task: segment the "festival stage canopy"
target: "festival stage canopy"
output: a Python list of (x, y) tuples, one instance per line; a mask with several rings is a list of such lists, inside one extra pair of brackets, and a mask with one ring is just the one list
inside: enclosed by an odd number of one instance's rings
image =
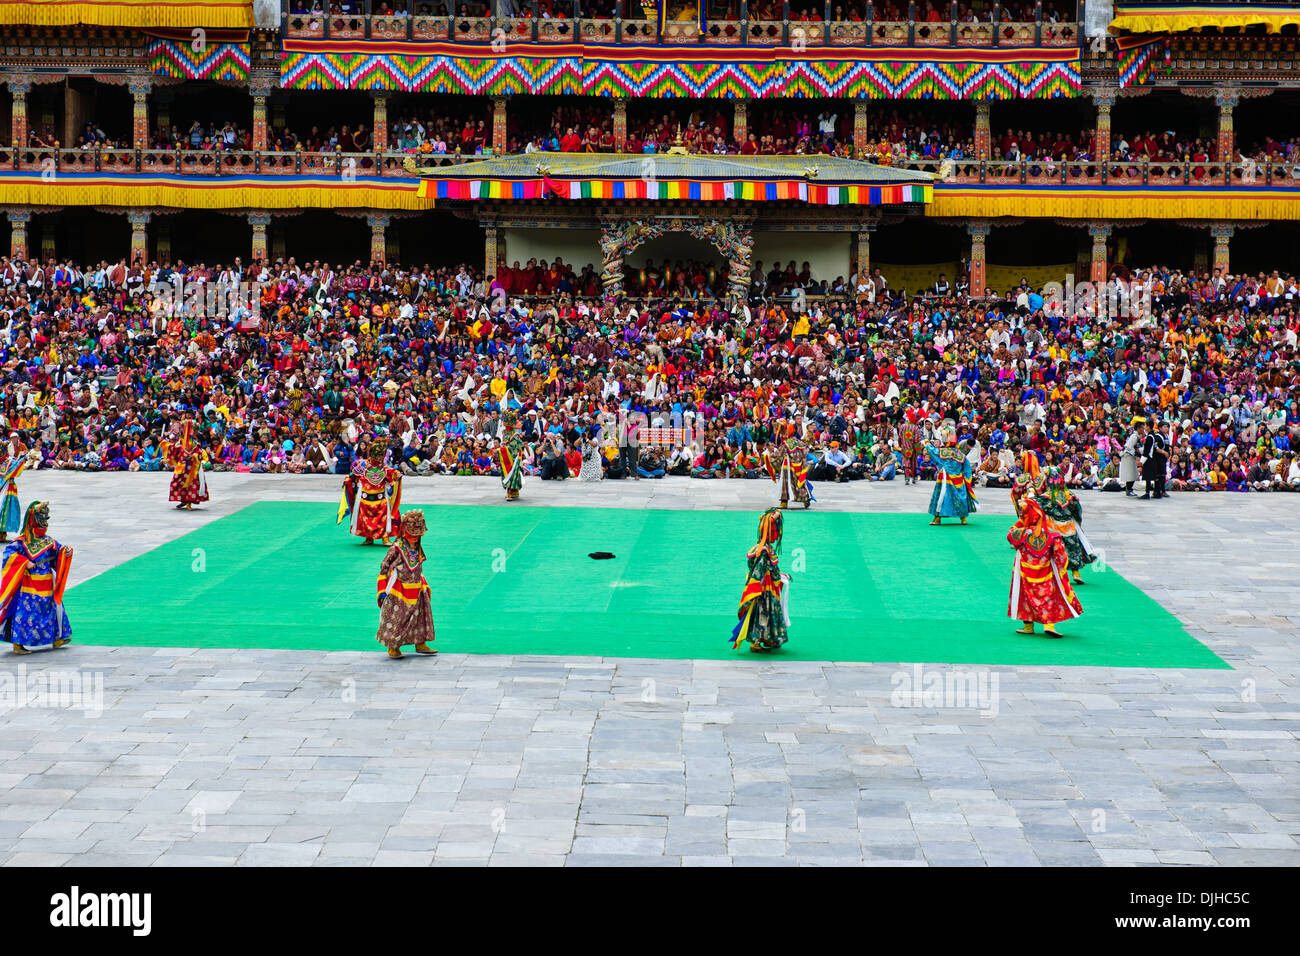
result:
[(0, 25), (59, 26), (79, 25), (147, 28), (166, 27), (189, 29), (195, 27), (250, 29), (254, 23), (251, 0), (125, 0), (0, 0)]
[(893, 205), (930, 203), (933, 197), (933, 177), (928, 173), (879, 166), (873, 163), (821, 155), (740, 157), (664, 154), (643, 155), (552, 153), (547, 152), (503, 157), (452, 166), (421, 169), (420, 196), (441, 200), (590, 200), (792, 201), (818, 205)]
[(1111, 30), (1135, 33), (1156, 33), (1190, 31), (1261, 25), (1274, 34), (1287, 25), (1300, 25), (1300, 9), (1295, 6), (1247, 2), (1208, 2), (1204, 3), (1116, 3), (1114, 19), (1110, 23)]

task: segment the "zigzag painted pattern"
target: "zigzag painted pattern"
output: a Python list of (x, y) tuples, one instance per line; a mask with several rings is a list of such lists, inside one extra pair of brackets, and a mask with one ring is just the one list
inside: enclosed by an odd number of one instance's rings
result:
[(291, 89), (341, 89), (455, 93), (470, 95), (548, 95), (563, 94), (617, 97), (699, 98), (796, 98), (827, 97), (941, 99), (1002, 99), (1071, 97), (1081, 93), (1078, 63), (991, 63), (795, 61), (735, 64), (703, 62), (671, 63), (570, 58), (510, 57), (494, 59), (463, 57), (284, 53), (281, 66), (281, 86)]
[(203, 79), (245, 82), (249, 79), (251, 64), (250, 49), (247, 44), (227, 43), (214, 43), (206, 46), (202, 52), (196, 52), (191, 44), (162, 39), (153, 39), (146, 48), (150, 72), (154, 75), (188, 79)]

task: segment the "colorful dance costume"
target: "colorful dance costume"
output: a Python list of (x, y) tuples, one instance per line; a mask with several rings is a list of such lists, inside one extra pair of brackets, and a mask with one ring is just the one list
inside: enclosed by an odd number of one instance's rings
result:
[(48, 502), (33, 502), (26, 512), (20, 537), (8, 545), (4, 552), (3, 570), (0, 574), (0, 626), (3, 630), (3, 639), (12, 643), (15, 654), (30, 653), (30, 648), (44, 646), (62, 647), (70, 641), (71, 628), (62, 603), (73, 553), (70, 547), (63, 546), (46, 534), (49, 520)]
[(368, 459), (354, 460), (349, 476), (345, 479), (336, 524), (341, 522), (345, 516), (351, 515), (350, 531), (368, 544), (377, 539), (384, 541), (396, 535), (400, 519), (401, 477), (400, 472), (383, 464), (386, 447), (382, 442), (374, 442), (371, 447)]
[(1045, 492), (1035, 496), (1044, 511), (1049, 529), (1061, 537), (1069, 559), (1069, 569), (1075, 583), (1084, 584), (1079, 572), (1082, 567), (1098, 559), (1081, 527), (1082, 507), (1079, 499), (1067, 489), (1063, 476), (1055, 466), (1048, 470)]
[(1008, 540), (1016, 552), (1007, 615), (1024, 623), (1019, 633), (1034, 634), (1034, 623), (1043, 623), (1046, 636), (1060, 637), (1054, 626), (1057, 622), (1080, 616), (1084, 611), (1069, 581), (1067, 552), (1061, 536), (1052, 530), (1037, 499), (1028, 496), (1023, 503), (1020, 518), (1008, 533)]
[(793, 435), (793, 426), (785, 426), (786, 436), (776, 447), (775, 456), (765, 450), (762, 461), (765, 469), (774, 482), (778, 482), (780, 507), (787, 508), (791, 497), (803, 503), (806, 510), (814, 500), (811, 484), (807, 480), (807, 453), (805, 445)]
[(748, 553), (748, 577), (740, 602), (738, 613), (739, 621), (732, 634), (733, 650), (748, 640), (751, 651), (775, 650), (788, 641), (788, 594), (789, 578), (779, 570), (779, 555), (783, 526), (781, 510), (773, 508), (765, 512), (760, 520), (758, 542)]
[(1039, 461), (1035, 452), (1027, 451), (1022, 454), (1020, 474), (1016, 476), (1011, 488), (1010, 495), (1017, 516), (1021, 514), (1023, 500), (1027, 496), (1041, 496), (1045, 489), (1045, 481), (1040, 472)]
[(377, 583), (380, 621), (376, 640), (386, 647), (389, 657), (396, 659), (403, 657), (400, 647), (413, 644), (419, 654), (437, 654), (428, 644), (435, 638), (430, 589), (421, 571), (426, 556), (420, 539), (427, 529), (423, 513), (413, 510), (402, 517), (400, 538), (387, 552), (381, 564)]
[(920, 453), (922, 446), (920, 431), (917, 425), (904, 419), (899, 425), (897, 430), (898, 440), (898, 449), (902, 460), (905, 484), (918, 483), (918, 469)]
[(204, 451), (193, 435), (193, 422), (186, 421), (181, 424), (178, 437), (167, 450), (167, 463), (173, 467), (173, 476), (170, 484), (169, 501), (177, 502), (177, 508), (191, 508), (195, 504), (210, 500), (203, 469)]
[(523, 483), (523, 457), (524, 443), (518, 428), (517, 416), (515, 412), (507, 410), (502, 415), (502, 426), (503, 432), (502, 441), (497, 453), (501, 471), (501, 482), (508, 501), (518, 499)]
[(0, 505), (0, 541), (6, 540), (9, 534), (19, 532), (21, 525), (21, 509), (16, 480), (35, 459), (30, 454), (17, 456), (8, 459), (0, 470), (0, 484), (3, 488), (3, 501)]
[(964, 524), (968, 515), (977, 511), (978, 505), (972, 480), (973, 470), (969, 458), (956, 445), (955, 433), (950, 429), (940, 431), (944, 442), (943, 447), (925, 446), (925, 452), (936, 468), (936, 481), (928, 511), (933, 517), (932, 524), (939, 524), (942, 517), (957, 517)]

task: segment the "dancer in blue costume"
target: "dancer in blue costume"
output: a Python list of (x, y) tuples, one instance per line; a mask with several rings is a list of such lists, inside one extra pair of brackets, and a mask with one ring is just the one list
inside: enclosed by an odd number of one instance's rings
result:
[(975, 512), (978, 507), (972, 479), (973, 469), (965, 451), (958, 447), (955, 431), (948, 426), (938, 432), (942, 447), (929, 444), (925, 445), (925, 452), (936, 468), (936, 482), (928, 510), (933, 517), (931, 525), (940, 525), (942, 517), (957, 517), (964, 526), (968, 515)]
[(0, 465), (0, 494), (2, 498), (0, 505), (0, 543), (6, 541), (9, 534), (20, 531), (21, 510), (16, 481), (26, 468), (40, 461), (39, 450), (34, 450), (26, 454), (19, 454), (9, 458)]
[(71, 629), (62, 603), (73, 551), (47, 535), (50, 508), (47, 502), (34, 502), (28, 507), (20, 537), (5, 548), (0, 583), (0, 627), (4, 639), (12, 643), (14, 654), (31, 654), (30, 648), (51, 645), (56, 648), (69, 644)]

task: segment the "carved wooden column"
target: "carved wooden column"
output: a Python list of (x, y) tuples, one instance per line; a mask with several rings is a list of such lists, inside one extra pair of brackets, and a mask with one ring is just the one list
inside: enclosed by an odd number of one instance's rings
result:
[(620, 97), (614, 100), (613, 125), (614, 150), (617, 154), (623, 152), (626, 144), (627, 134), (627, 102), (625, 98)]
[(131, 226), (130, 263), (134, 264), (138, 259), (142, 264), (148, 260), (147, 234), (147, 226), (152, 216), (151, 212), (143, 210), (129, 210), (127, 214)]
[(507, 110), (507, 101), (505, 97), (494, 97), (493, 102), (493, 113), (491, 146), (494, 154), (501, 155), (505, 154), (508, 143)]
[(1093, 100), (1097, 107), (1097, 114), (1094, 137), (1094, 158), (1100, 161), (1107, 161), (1110, 156), (1111, 132), (1111, 111), (1115, 101), (1116, 95), (1114, 90), (1099, 90), (1093, 93)]
[(976, 158), (980, 160), (990, 160), (991, 154), (990, 101), (982, 100), (976, 103), (976, 118), (974, 139)]
[(867, 113), (867, 103), (857, 100), (854, 104), (854, 116), (853, 137), (854, 155), (859, 159), (863, 158), (867, 150), (868, 140)]
[(1216, 103), (1219, 108), (1219, 116), (1216, 159), (1221, 162), (1232, 161), (1235, 152), (1233, 111), (1238, 102), (1237, 90), (1230, 88), (1223, 88), (1215, 98)]
[(128, 87), (133, 99), (133, 148), (138, 149), (148, 149), (150, 145), (150, 130), (148, 102), (152, 81), (149, 76), (131, 76), (128, 81)]
[(484, 275), (485, 279), (497, 277), (499, 269), (499, 232), (496, 224), (486, 224), (485, 229), (485, 244)]
[(1216, 223), (1210, 226), (1211, 235), (1214, 241), (1213, 268), (1225, 276), (1230, 272), (1229, 242), (1235, 231), (1235, 225), (1228, 223)]
[(28, 250), (28, 226), (32, 214), (29, 209), (10, 209), (7, 214), (11, 229), (11, 235), (10, 258), (15, 259), (26, 259)]
[(748, 100), (739, 98), (734, 101), (733, 133), (732, 138), (738, 144), (743, 145), (748, 136)]
[(19, 78), (10, 78), (7, 83), (12, 97), (11, 114), (11, 145), (16, 149), (24, 148), (27, 144), (28, 133), (27, 95), (31, 90), (31, 81)]
[[(1088, 229), (1092, 242), (1092, 247), (1090, 280), (1095, 287), (1103, 287), (1108, 278), (1107, 242), (1112, 232), (1112, 227), (1108, 224), (1093, 223), (1089, 225)], [(1099, 291), (1099, 298), (1104, 298)]]
[(386, 240), (386, 230), (391, 220), (389, 216), (384, 214), (372, 214), (367, 216), (367, 222), (371, 229), (371, 237), (370, 260), (372, 264), (385, 262), (387, 257)]
[(971, 240), (971, 248), (969, 270), (969, 296), (983, 296), (986, 291), (986, 240), (992, 226), (986, 221), (973, 221), (966, 226)]
[(251, 255), (251, 260), (268, 260), (268, 230), (271, 220), (271, 214), (267, 212), (253, 212), (248, 215), (248, 220), (252, 228)]
[(388, 151), (389, 127), (387, 105), (388, 101), (387, 96), (383, 94), (377, 94), (374, 100), (373, 125), (373, 139), (374, 149), (378, 152)]
[(252, 149), (256, 151), (264, 151), (268, 149), (269, 143), (267, 108), (271, 90), (271, 82), (269, 78), (255, 77), (250, 84), (250, 93), (253, 99), (253, 112)]

